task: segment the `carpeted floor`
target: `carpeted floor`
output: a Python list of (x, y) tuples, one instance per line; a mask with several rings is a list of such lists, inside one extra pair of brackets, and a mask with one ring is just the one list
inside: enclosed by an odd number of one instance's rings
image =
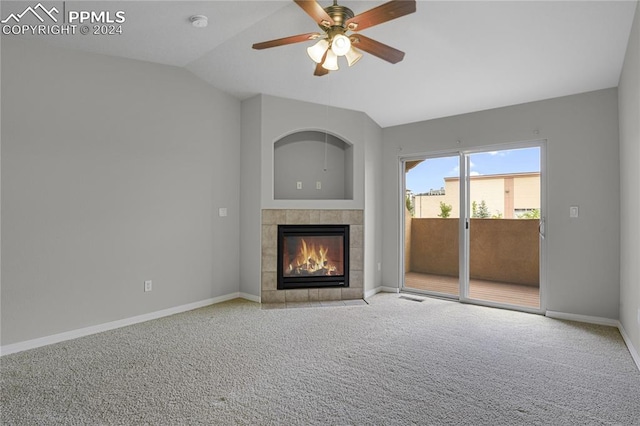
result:
[(617, 329), (562, 321), (539, 316), (430, 299), (418, 303), (389, 293), (372, 296), (369, 306), (353, 306), (263, 310), (255, 303), (238, 300), (1, 358), (1, 423), (9, 425), (100, 424), (315, 425), (431, 425), (640, 425), (640, 375)]

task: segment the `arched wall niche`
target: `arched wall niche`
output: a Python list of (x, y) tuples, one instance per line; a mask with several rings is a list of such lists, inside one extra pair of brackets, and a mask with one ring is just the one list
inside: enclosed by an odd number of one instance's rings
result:
[(274, 200), (353, 200), (353, 174), (354, 166), (353, 145), (336, 135), (324, 131), (314, 130), (303, 130), (286, 135), (275, 141), (273, 145), (274, 173)]

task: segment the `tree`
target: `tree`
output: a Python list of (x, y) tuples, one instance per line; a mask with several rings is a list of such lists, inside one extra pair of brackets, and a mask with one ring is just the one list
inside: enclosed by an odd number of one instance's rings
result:
[(489, 218), (492, 216), (491, 215), (485, 201), (483, 200), (482, 200), (479, 205), (474, 200), (472, 203), (472, 218)]
[(533, 209), (518, 215), (518, 219), (539, 219), (540, 217), (540, 209)]
[(413, 218), (414, 214), (414, 209), (413, 202), (412, 198), (410, 194), (407, 194), (406, 197), (405, 202), (406, 208), (410, 213), (410, 214)]
[(452, 209), (452, 205), (448, 205), (441, 201), (440, 204), (440, 211), (441, 211), (438, 217), (445, 218), (449, 218)]

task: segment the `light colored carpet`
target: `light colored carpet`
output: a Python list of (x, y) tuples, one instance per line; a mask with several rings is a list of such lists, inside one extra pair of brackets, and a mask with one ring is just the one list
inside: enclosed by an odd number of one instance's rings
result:
[(372, 305), (264, 310), (256, 303), (238, 300), (1, 358), (1, 424), (14, 425), (80, 424), (229, 425), (301, 424), (364, 425), (452, 424), (461, 425), (598, 425), (605, 424), (640, 425), (640, 375), (617, 329), (555, 320), (539, 316), (430, 299), (418, 303), (392, 294), (380, 294), (369, 299)]

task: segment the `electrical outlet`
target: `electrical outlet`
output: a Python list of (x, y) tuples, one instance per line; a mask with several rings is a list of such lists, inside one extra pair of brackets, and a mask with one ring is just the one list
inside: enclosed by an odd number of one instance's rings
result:
[(302, 189), (302, 182), (300, 181), (299, 180), (296, 184), (296, 188), (299, 190)]
[(316, 184), (316, 188), (317, 190), (321, 190), (322, 186), (321, 185), (321, 181), (317, 181)]
[(152, 291), (152, 281), (150, 280), (146, 280), (144, 283), (144, 292), (148, 292)]
[(640, 324), (640, 308), (638, 308), (637, 316), (637, 320), (639, 326)]

